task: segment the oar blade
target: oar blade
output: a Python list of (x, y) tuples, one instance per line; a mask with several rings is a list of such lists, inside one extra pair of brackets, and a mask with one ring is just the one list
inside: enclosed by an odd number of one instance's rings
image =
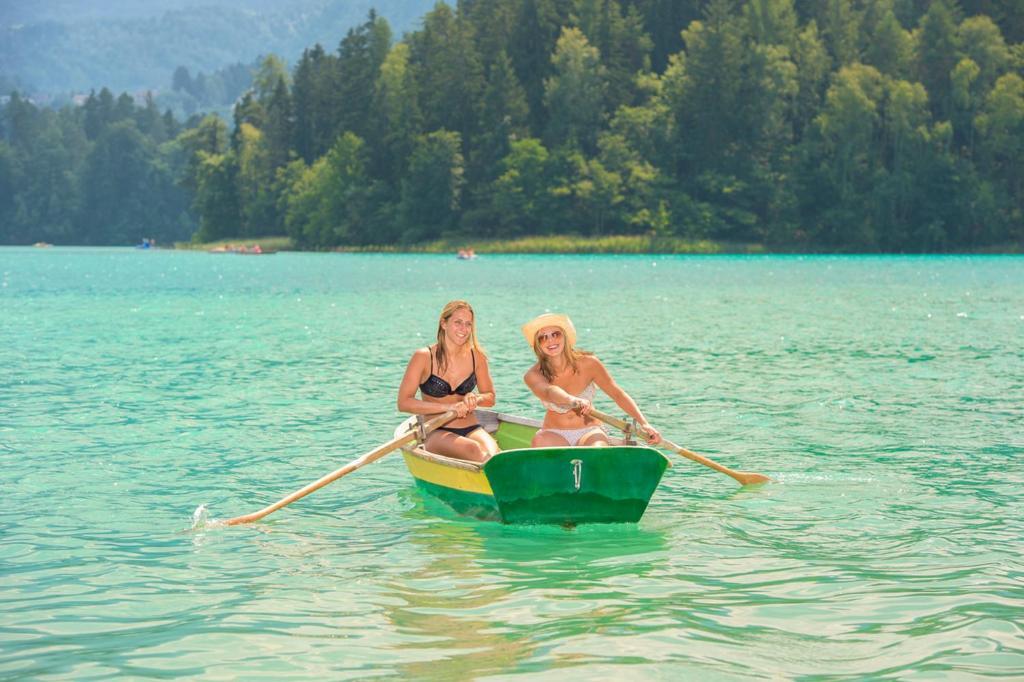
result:
[(764, 474), (750, 472), (733, 472), (737, 474), (737, 480), (744, 486), (752, 486), (761, 485), (772, 482), (774, 480)]

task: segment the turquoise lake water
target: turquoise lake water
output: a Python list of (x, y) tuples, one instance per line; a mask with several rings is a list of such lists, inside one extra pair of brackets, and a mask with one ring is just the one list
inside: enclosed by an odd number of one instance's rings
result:
[[(483, 256), (472, 262), (438, 255), (278, 254), (260, 257), (123, 249), (3, 248), (0, 262), (0, 678), (403, 679), (963, 679), (1024, 677), (1024, 260), (1020, 257), (813, 257)], [(518, 326), (543, 310), (566, 312), (576, 321), (580, 346), (596, 352), (667, 437), (735, 469), (768, 473), (776, 482), (754, 489), (676, 456), (639, 525), (519, 527), (463, 519), (420, 493), (395, 453), (252, 525), (191, 530), (195, 510), (205, 503), (211, 520), (256, 511), (393, 437), (397, 385), (411, 352), (431, 341), (444, 302), (467, 297), (476, 308), (479, 337), (489, 353), (501, 412), (541, 416), (520, 378), (533, 359)], [(620, 414), (603, 395), (597, 407)]]

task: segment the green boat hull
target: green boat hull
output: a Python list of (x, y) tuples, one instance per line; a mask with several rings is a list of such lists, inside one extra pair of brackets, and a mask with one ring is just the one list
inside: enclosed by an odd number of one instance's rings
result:
[[(487, 411), (478, 411), (481, 421), (494, 436), (501, 451), (482, 465), (439, 456), (414, 445), (404, 449), (405, 462), (420, 489), (444, 502), (459, 514), (512, 524), (561, 524), (638, 522), (670, 462), (663, 454), (648, 447), (615, 443), (602, 447), (571, 447), (531, 448), (529, 444), (541, 423), (534, 420)], [(412, 427), (414, 420), (407, 420), (395, 433), (400, 434)]]
[(650, 448), (631, 446), (611, 447), (573, 447), (528, 449), (504, 451), (487, 462), (483, 469), (491, 485), (496, 506), (502, 521), (506, 523), (521, 523), (566, 524), (636, 522), (640, 520), (667, 466), (667, 458)]
[(477, 493), (443, 485), (417, 478), (415, 483), (419, 489), (440, 500), (458, 514), (488, 521), (503, 521), (502, 516), (496, 500), (492, 495)]

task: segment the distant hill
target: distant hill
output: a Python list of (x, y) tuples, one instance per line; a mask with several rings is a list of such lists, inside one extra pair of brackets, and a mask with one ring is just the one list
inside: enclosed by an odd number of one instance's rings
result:
[(250, 63), (262, 54), (275, 53), (293, 64), (304, 49), (318, 42), (330, 51), (336, 48), (348, 29), (364, 21), (371, 8), (388, 20), (396, 37), (416, 26), (416, 21), (432, 7), (435, 0), (293, 0), (287, 4), (266, 0), (39, 0), (25, 3), (0, 1), (0, 85), (18, 87), (30, 93), (63, 93), (108, 87), (116, 92), (169, 88), (172, 74), (179, 65), (194, 71), (212, 72), (237, 62)]
[[(148, 0), (144, 1), (136, 0), (35, 0), (34, 2), (8, 3), (9, 7), (0, 8), (0, 24), (28, 24), (50, 21), (62, 23), (74, 23), (89, 20), (120, 20), (157, 17), (168, 11), (181, 10), (196, 6), (231, 8), (260, 12), (268, 12), (279, 8), (281, 3), (276, 0)], [(318, 4), (325, 4), (323, 0), (312, 2), (296, 0), (294, 6)]]

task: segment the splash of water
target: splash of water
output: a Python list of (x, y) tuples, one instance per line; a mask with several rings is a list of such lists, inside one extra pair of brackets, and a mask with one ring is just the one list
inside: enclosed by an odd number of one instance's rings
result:
[(205, 526), (209, 516), (209, 511), (205, 503), (198, 506), (194, 511), (192, 517), (192, 522), (191, 529), (196, 530)]
[(209, 509), (205, 503), (202, 503), (193, 511), (191, 529), (194, 532), (207, 530), (215, 528), (225, 527), (225, 523), (217, 519), (211, 519)]

